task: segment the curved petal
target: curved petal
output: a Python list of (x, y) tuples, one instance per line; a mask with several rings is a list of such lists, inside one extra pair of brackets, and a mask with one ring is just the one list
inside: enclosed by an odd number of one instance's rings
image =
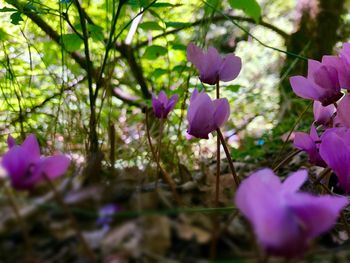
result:
[(2, 166), (4, 167), (8, 174), (10, 178), (12, 186), (16, 189), (19, 190), (29, 189), (31, 187), (27, 187), (22, 183), (23, 179), (26, 174), (30, 164), (29, 160), (27, 157), (27, 152), (23, 150), (20, 146), (14, 146), (3, 156), (2, 161)]
[(51, 180), (52, 180), (64, 174), (67, 170), (70, 164), (70, 159), (64, 155), (60, 154), (61, 155), (57, 155), (48, 157), (44, 157), (40, 159), (41, 172), (45, 174)]
[(320, 145), (320, 154), (323, 159), (330, 168), (334, 171), (338, 178), (340, 186), (345, 192), (350, 192), (350, 148), (348, 144), (338, 135), (334, 132), (323, 133), (323, 135), (321, 138), (322, 141)]
[(228, 54), (230, 55), (225, 56), (221, 65), (221, 67), (219, 73), (219, 77), (221, 81), (229, 81), (233, 80), (237, 77), (240, 72), (242, 65), (241, 58), (232, 54)]
[(255, 232), (260, 243), (269, 251), (279, 254), (286, 254), (291, 250), (295, 250), (293, 246), (301, 244), (300, 228), (291, 213), (285, 206), (280, 192), (281, 184), (278, 177), (269, 169), (264, 169), (252, 175), (242, 182), (238, 190), (237, 190), (235, 202), (237, 206), (252, 224)]
[(164, 106), (155, 96), (152, 96), (152, 106), (154, 113), (157, 118), (162, 118), (163, 114)]
[(302, 226), (303, 230), (306, 234), (309, 239), (314, 238), (323, 233), (327, 231), (335, 224), (338, 217), (342, 209), (344, 209), (349, 202), (346, 197), (328, 196), (321, 196), (317, 197), (307, 193), (300, 193), (288, 196), (287, 199), (288, 206), (298, 218)]
[(216, 128), (218, 128), (225, 124), (227, 121), (230, 115), (230, 106), (228, 100), (225, 98), (221, 98), (223, 99), (217, 99), (213, 101), (214, 109), (214, 121)]
[(179, 96), (176, 94), (174, 94), (168, 101), (168, 102), (165, 108), (165, 112), (166, 114), (165, 113), (166, 117), (170, 111), (172, 111), (176, 104), (178, 100)]
[(314, 101), (313, 106), (314, 119), (318, 124), (327, 125), (330, 121), (332, 117), (336, 110), (334, 105), (333, 104), (326, 106), (327, 107), (322, 106), (321, 102), (317, 101)]
[(300, 170), (298, 171), (293, 173), (288, 176), (283, 183), (283, 190), (285, 193), (290, 192), (297, 192), (300, 188), (305, 182), (307, 178), (308, 174), (306, 170)]
[(163, 90), (161, 91), (160, 92), (158, 96), (158, 100), (163, 104), (164, 104), (164, 105), (168, 103), (168, 99), (166, 94)]
[(198, 138), (202, 138), (207, 139), (209, 133), (213, 131), (215, 128), (213, 120), (214, 114), (214, 108), (213, 103), (210, 98), (205, 92), (201, 92), (192, 100), (188, 108), (188, 113), (187, 117), (189, 124), (189, 128), (187, 132), (192, 135)]
[(209, 46), (208, 51), (208, 52), (205, 56), (205, 62), (203, 66), (203, 70), (200, 73), (200, 80), (205, 83), (212, 85), (217, 83), (219, 80), (219, 73), (221, 65), (223, 60), (218, 52), (215, 48)]
[(8, 135), (7, 142), (8, 148), (10, 149), (14, 146), (16, 145), (16, 140), (10, 135)]
[(339, 121), (345, 126), (349, 128), (350, 128), (350, 94), (347, 94), (347, 95), (343, 97), (339, 103), (337, 110), (337, 114), (338, 120)]
[(31, 135), (28, 135), (22, 144), (21, 147), (29, 153), (32, 160), (38, 160), (40, 157), (40, 149), (39, 144), (34, 134), (29, 134)]
[(308, 69), (307, 78), (311, 80), (312, 81), (316, 80), (314, 78), (314, 74), (319, 70), (322, 65), (322, 63), (316, 60), (310, 59), (308, 59)]
[(323, 94), (320, 92), (319, 87), (318, 89), (314, 83), (313, 83), (308, 79), (302, 76), (294, 76), (290, 78), (290, 83), (295, 94), (298, 96), (306, 99), (319, 100)]
[(197, 69), (201, 72), (203, 69), (204, 64), (205, 66), (205, 56), (202, 50), (198, 47), (192, 43), (189, 43), (187, 47), (187, 58), (190, 62), (194, 64)]

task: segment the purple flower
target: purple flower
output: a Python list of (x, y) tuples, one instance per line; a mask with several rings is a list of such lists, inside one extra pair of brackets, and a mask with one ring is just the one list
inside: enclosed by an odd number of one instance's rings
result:
[(198, 47), (192, 43), (190, 43), (187, 48), (187, 59), (194, 64), (200, 73), (200, 80), (204, 83), (210, 84), (211, 85), (216, 84), (219, 80), (224, 81), (230, 81), (235, 79), (238, 75), (241, 69), (241, 59), (233, 54), (229, 54), (224, 57), (221, 57), (217, 50), (213, 47), (209, 47), (207, 53), (205, 53)]
[(336, 109), (334, 105), (332, 104), (325, 107), (318, 101), (314, 101), (313, 106), (313, 108), (314, 118), (317, 123), (326, 126), (330, 124), (334, 113), (335, 113)]
[(325, 196), (314, 196), (308, 193), (297, 192), (307, 178), (307, 172), (303, 170), (292, 173), (282, 184), (279, 178), (269, 169), (264, 169), (254, 173), (242, 182), (236, 194), (235, 201), (236, 205), (253, 226), (254, 231), (261, 246), (265, 249), (267, 253), (289, 257), (297, 256), (303, 253), (307, 248), (310, 241), (314, 238), (330, 229), (335, 223), (338, 216), (341, 211), (348, 203), (347, 198), (327, 195)]
[(168, 99), (164, 91), (161, 91), (159, 94), (158, 99), (153, 93), (152, 98), (152, 105), (154, 113), (157, 118), (166, 118), (170, 111), (173, 110), (174, 107), (178, 100), (178, 95), (176, 94), (171, 97)]
[(30, 134), (21, 145), (17, 145), (14, 139), (10, 135), (7, 141), (9, 148), (8, 152), (3, 156), (2, 163), (10, 178), (12, 186), (17, 190), (30, 190), (38, 183), (44, 180), (46, 175), (51, 180), (55, 179), (55, 178), (64, 174), (70, 163), (70, 159), (63, 155), (58, 155), (47, 157), (40, 156), (40, 150), (38, 142), (34, 134)]
[(320, 139), (317, 133), (317, 131), (314, 125), (313, 123), (310, 129), (310, 134), (309, 134), (302, 132), (296, 132), (295, 135), (294, 142), (294, 146), (298, 149), (305, 151), (308, 154), (309, 158), (309, 162), (315, 165), (321, 166), (322, 167), (326, 167), (326, 165), (319, 153), (319, 143)]
[(337, 70), (340, 87), (346, 89), (350, 90), (350, 43), (345, 43), (339, 53), (339, 56), (324, 56), (322, 59), (322, 63), (328, 66), (334, 67)]
[(210, 97), (203, 91), (199, 92), (196, 88), (191, 95), (187, 118), (189, 123), (189, 127), (187, 132), (191, 135), (199, 138), (208, 139), (208, 134), (222, 126), (228, 120), (230, 113), (230, 107), (227, 98), (217, 99), (212, 101)]
[(290, 82), (293, 90), (295, 94), (302, 98), (315, 100), (321, 102), (323, 106), (327, 106), (335, 102), (342, 97), (342, 92), (341, 94), (337, 70), (331, 66), (327, 66), (323, 64), (318, 61), (309, 59), (308, 62), (308, 74), (307, 78), (300, 76), (294, 76), (290, 78)]
[(325, 131), (323, 135), (321, 136), (320, 153), (321, 156), (325, 162), (335, 173), (339, 181), (339, 185), (345, 192), (350, 193), (350, 130), (345, 128), (333, 128)]
[(337, 109), (336, 122), (341, 125), (339, 126), (344, 126), (350, 128), (350, 94), (348, 94), (342, 98), (338, 105)]
[(99, 210), (97, 222), (98, 225), (103, 227), (108, 228), (110, 223), (113, 221), (113, 217), (116, 213), (120, 211), (120, 207), (118, 205), (114, 204), (108, 204), (104, 206)]

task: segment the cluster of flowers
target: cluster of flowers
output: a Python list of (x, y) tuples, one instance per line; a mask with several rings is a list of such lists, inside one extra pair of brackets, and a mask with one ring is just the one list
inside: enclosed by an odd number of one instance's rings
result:
[[(242, 213), (251, 223), (260, 245), (270, 254), (286, 256), (297, 256), (303, 253), (308, 247), (312, 239), (329, 230), (335, 223), (340, 213), (349, 203), (347, 197), (326, 195), (322, 196), (317, 196), (307, 193), (298, 191), (307, 179), (307, 172), (303, 169), (288, 176), (283, 183), (270, 169), (263, 169), (252, 174), (240, 184), (235, 196), (235, 203)], [(333, 104), (342, 97), (341, 88), (350, 88), (350, 71), (346, 71), (350, 63), (350, 44), (346, 44), (339, 57), (335, 56), (325, 56), (322, 63), (314, 60), (309, 60), (309, 67), (308, 78), (297, 76), (291, 78), (291, 84), (295, 93), (304, 98), (315, 100), (314, 104), (315, 122), (327, 129), (320, 138), (313, 123), (310, 134), (297, 133), (295, 137), (295, 146), (309, 153), (310, 161), (317, 165), (331, 167), (338, 176), (340, 183), (344, 190), (350, 193), (350, 132), (346, 128), (350, 127), (350, 118), (346, 119), (348, 110), (350, 115), (350, 95), (346, 95), (340, 102), (335, 115), (336, 108)], [(194, 137), (208, 139), (208, 134), (225, 124), (229, 117), (230, 111), (229, 103), (225, 98), (212, 101), (206, 92), (195, 89), (192, 94), (187, 116), (189, 127), (187, 132)], [(190, 43), (187, 50), (187, 59), (194, 64), (200, 73), (199, 79), (204, 83), (212, 85), (222, 81), (229, 81), (235, 79), (241, 70), (241, 60), (232, 53), (222, 58), (214, 48), (210, 47), (207, 53)], [(152, 100), (154, 112), (157, 117), (165, 118), (175, 105), (178, 98), (175, 94), (169, 101), (162, 92), (157, 99), (154, 95)], [(343, 128), (329, 128), (339, 126)]]
[[(287, 256), (296, 256), (304, 252), (312, 239), (329, 230), (335, 223), (341, 211), (349, 203), (346, 197), (328, 195), (318, 196), (298, 191), (307, 179), (307, 172), (303, 169), (288, 176), (283, 183), (270, 169), (263, 169), (252, 174), (240, 184), (235, 196), (235, 203), (242, 213), (251, 223), (259, 243), (268, 253)], [(341, 89), (350, 88), (350, 44), (345, 44), (339, 56), (325, 56), (320, 63), (309, 59), (309, 66), (308, 77), (296, 76), (290, 79), (294, 92), (301, 97), (314, 100), (314, 109), (315, 121), (312, 125), (310, 134), (302, 133), (296, 133), (294, 144), (298, 148), (307, 152), (311, 163), (324, 167), (330, 167), (336, 174), (339, 180), (340, 187), (346, 192), (350, 193), (350, 118), (347, 118), (350, 113), (350, 95), (343, 96)], [(34, 135), (29, 135), (21, 145), (17, 145), (14, 139), (9, 135), (8, 142), (9, 151), (3, 156), (2, 164), (8, 173), (13, 187), (17, 190), (30, 190), (37, 184), (45, 180), (52, 180), (65, 173), (70, 163), (70, 159), (61, 154), (48, 157), (41, 156), (38, 141)], [(206, 92), (195, 89), (191, 96), (187, 117), (189, 125), (187, 132), (192, 136), (203, 139), (208, 139), (208, 135), (222, 126), (227, 122), (230, 114), (230, 108), (228, 100), (224, 98), (212, 100)], [(187, 51), (188, 60), (194, 64), (200, 73), (199, 79), (204, 83), (211, 85), (219, 85), (219, 81), (231, 81), (237, 77), (241, 69), (241, 59), (231, 54), (221, 57), (215, 48), (210, 47), (206, 53), (193, 44), (189, 44)], [(170, 98), (162, 90), (158, 97), (153, 95), (152, 104), (155, 116), (161, 119), (165, 119), (176, 104), (178, 96), (174, 95)], [(111, 213), (108, 209), (108, 215), (115, 212), (114, 206)], [(315, 124), (321, 126), (317, 130)], [(317, 135), (322, 130), (322, 136)]]
[(295, 134), (294, 144), (296, 148), (304, 151), (308, 154), (310, 163), (322, 167), (328, 167), (332, 169), (338, 178), (340, 188), (346, 193), (350, 193), (350, 111), (350, 93), (344, 95), (342, 91), (350, 91), (350, 43), (346, 43), (340, 51), (338, 56), (324, 56), (321, 62), (309, 60), (308, 67), (308, 74), (307, 78), (300, 76), (295, 76), (290, 79), (291, 84), (294, 91), (300, 97), (313, 100), (314, 121), (311, 126), (309, 134), (301, 132)]

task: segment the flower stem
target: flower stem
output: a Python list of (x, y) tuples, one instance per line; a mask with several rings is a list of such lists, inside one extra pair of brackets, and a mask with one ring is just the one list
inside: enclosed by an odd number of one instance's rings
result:
[(26, 248), (27, 253), (30, 257), (33, 253), (32, 246), (32, 243), (29, 235), (27, 226), (20, 213), (20, 211), (18, 207), (10, 189), (6, 186), (5, 187), (5, 194), (7, 195), (9, 202), (10, 205), (21, 228), (22, 233), (24, 240)]
[[(217, 145), (216, 164), (216, 184), (215, 201), (215, 205), (217, 208), (219, 204), (219, 200), (220, 182), (220, 139), (218, 134), (217, 136)], [(220, 97), (220, 91), (219, 80), (216, 85), (216, 98), (219, 99)]]
[(275, 172), (282, 166), (287, 163), (295, 156), (301, 152), (301, 150), (298, 150), (291, 152), (288, 156), (277, 164), (273, 169), (274, 173)]
[(160, 171), (163, 176), (164, 181), (168, 184), (172, 191), (175, 199), (178, 204), (182, 203), (181, 202), (181, 200), (176, 190), (176, 186), (172, 179), (171, 178), (167, 173), (161, 166), (159, 161), (158, 161), (156, 153), (154, 148), (152, 142), (150, 135), (148, 121), (148, 111), (146, 108), (145, 114), (146, 120), (145, 118), (146, 126), (146, 132), (147, 138), (151, 152), (153, 158), (156, 163), (157, 167)]
[(56, 188), (55, 186), (45, 173), (44, 176), (49, 186), (54, 194), (56, 200), (63, 209), (65, 213), (68, 217), (72, 226), (76, 231), (77, 236), (83, 247), (87, 256), (91, 259), (92, 262), (97, 263), (98, 261), (94, 252), (92, 251), (84, 237), (75, 218), (71, 212), (69, 208), (65, 202), (62, 196)]
[(236, 185), (236, 187), (238, 187), (240, 183), (240, 181), (235, 169), (231, 156), (229, 151), (225, 140), (219, 128), (216, 131), (219, 136), (220, 140), (225, 152), (232, 175)]
[[(163, 131), (165, 123), (165, 119), (161, 119), (160, 123), (159, 132), (157, 147), (157, 158), (156, 162), (159, 163), (160, 161), (161, 144), (162, 140)], [(158, 166), (157, 167), (157, 172), (155, 186), (156, 191), (158, 188), (158, 177), (160, 170)]]

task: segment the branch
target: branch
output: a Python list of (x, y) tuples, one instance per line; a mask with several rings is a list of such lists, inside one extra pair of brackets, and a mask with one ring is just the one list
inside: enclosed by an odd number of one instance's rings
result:
[[(192, 23), (187, 24), (180, 28), (173, 29), (155, 36), (151, 39), (154, 40), (171, 34), (175, 34), (185, 29), (191, 28), (192, 27), (201, 25), (203, 23), (214, 22), (212, 23), (219, 22), (225, 20), (227, 20), (227, 16), (228, 17), (234, 20), (246, 22), (253, 24), (260, 25), (269, 29), (273, 31), (278, 34), (286, 40), (289, 39), (289, 34), (284, 31), (281, 29), (273, 25), (263, 21), (258, 22), (257, 24), (254, 19), (244, 17), (236, 16), (228, 16), (219, 15), (211, 18), (206, 18), (198, 20)], [(135, 46), (135, 49), (138, 48), (148, 45), (148, 41), (144, 41)]]

